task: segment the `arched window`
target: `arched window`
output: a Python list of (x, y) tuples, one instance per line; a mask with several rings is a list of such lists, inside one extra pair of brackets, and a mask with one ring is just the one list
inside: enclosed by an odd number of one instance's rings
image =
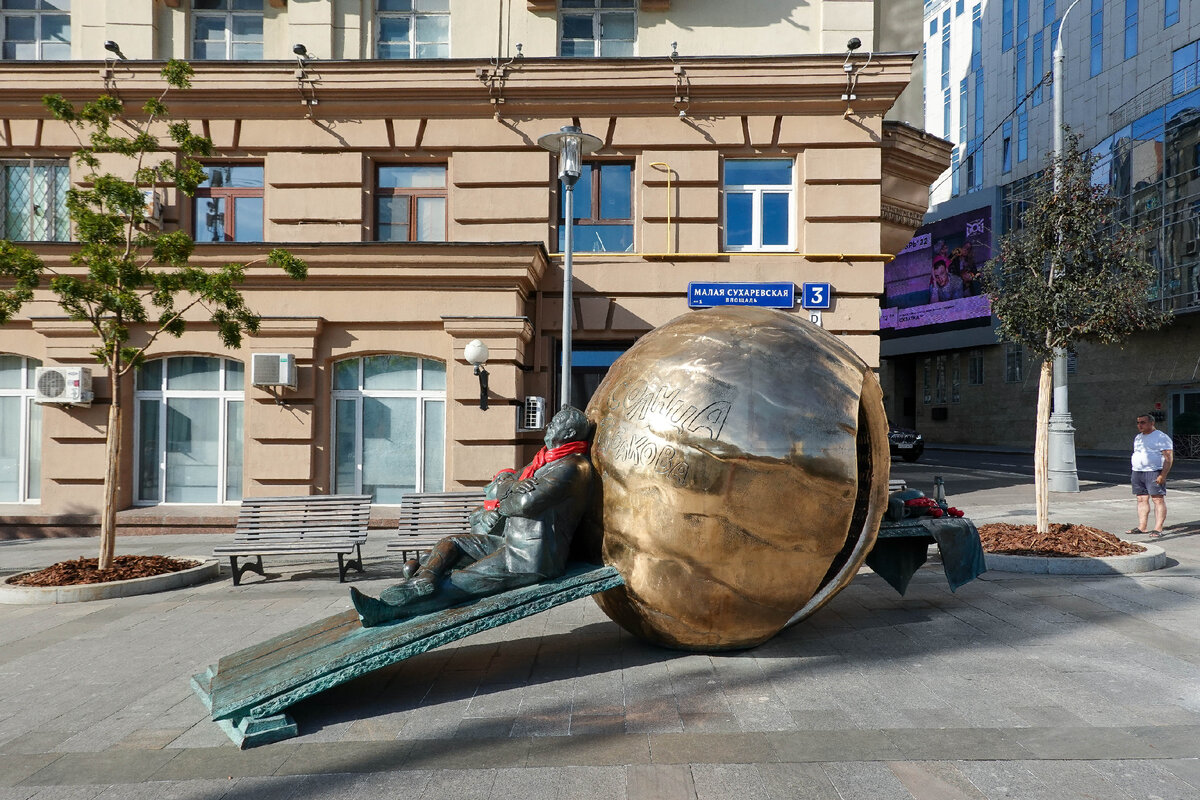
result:
[(41, 406), (34, 403), (34, 371), (42, 363), (35, 359), (6, 354), (0, 356), (0, 502), (28, 502), (40, 499), (41, 463), (41, 431), (42, 413)]
[(135, 502), (143, 505), (164, 503), (215, 504), (242, 499), (244, 365), (238, 361), (206, 356), (181, 356), (148, 361), (137, 370), (135, 396), (136, 407)]
[(375, 503), (398, 504), (403, 493), (443, 490), (444, 480), (446, 366), (443, 362), (412, 356), (384, 355), (343, 360), (334, 364), (333, 391), (333, 493), (370, 493)]

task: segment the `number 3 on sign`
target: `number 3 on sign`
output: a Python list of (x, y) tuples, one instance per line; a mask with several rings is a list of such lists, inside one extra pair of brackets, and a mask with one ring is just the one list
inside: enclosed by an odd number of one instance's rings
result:
[(807, 309), (829, 309), (831, 297), (832, 292), (829, 283), (803, 283), (803, 307)]

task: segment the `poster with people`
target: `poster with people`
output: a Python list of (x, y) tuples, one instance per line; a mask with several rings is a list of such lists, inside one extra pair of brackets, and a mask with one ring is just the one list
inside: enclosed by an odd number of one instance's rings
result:
[(991, 317), (990, 300), (983, 294), (979, 273), (991, 255), (991, 209), (986, 207), (941, 220), (922, 227), (896, 258), (885, 267), (885, 292), (881, 304), (881, 330), (914, 328), (981, 317)]

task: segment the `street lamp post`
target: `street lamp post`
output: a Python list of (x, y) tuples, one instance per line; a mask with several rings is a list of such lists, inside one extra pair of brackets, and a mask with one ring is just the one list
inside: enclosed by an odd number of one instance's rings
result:
[[(1053, 367), (1053, 411), (1049, 421), (1048, 462), (1048, 490), (1056, 492), (1079, 492), (1079, 484), (1075, 457), (1074, 428), (1068, 404), (1067, 367), (1067, 353), (1061, 348), (1056, 348)], [(1054, 189), (1056, 193), (1060, 190), (1062, 175), (1061, 159), (1064, 147), (1064, 110), (1065, 88), (1063, 74), (1065, 57), (1063, 41), (1068, 15), (1080, 0), (1074, 0), (1063, 14), (1052, 60), (1054, 169)]]
[(573, 322), (572, 294), (573, 274), (573, 189), (582, 171), (581, 159), (582, 155), (594, 152), (604, 144), (598, 137), (584, 133), (576, 125), (563, 126), (560, 131), (541, 136), (538, 140), (539, 146), (558, 155), (559, 165), (559, 176), (564, 188), (564, 205), (565, 229), (563, 255), (563, 271), (562, 351), (561, 370), (560, 402), (564, 407), (570, 403), (572, 334)]

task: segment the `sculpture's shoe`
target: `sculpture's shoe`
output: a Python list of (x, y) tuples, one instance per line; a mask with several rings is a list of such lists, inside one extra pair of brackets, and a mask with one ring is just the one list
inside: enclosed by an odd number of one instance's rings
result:
[(372, 627), (407, 616), (407, 611), (403, 606), (391, 604), (381, 599), (376, 599), (364, 594), (355, 588), (350, 587), (350, 596), (353, 604), (359, 615), (363, 627)]
[(402, 573), (405, 579), (409, 579), (413, 577), (420, 568), (421, 565), (417, 559), (408, 559), (404, 564), (402, 568)]

